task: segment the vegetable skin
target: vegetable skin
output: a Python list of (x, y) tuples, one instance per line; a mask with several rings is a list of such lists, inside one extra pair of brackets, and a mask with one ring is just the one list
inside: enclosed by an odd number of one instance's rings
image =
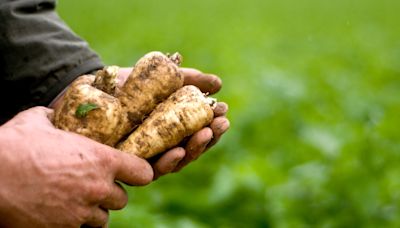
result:
[(136, 64), (124, 85), (116, 92), (116, 96), (121, 102), (129, 118), (130, 128), (134, 128), (138, 125), (142, 123), (143, 119), (155, 108), (157, 104), (163, 101), (174, 92), (183, 86), (183, 77), (179, 69), (179, 65), (181, 61), (181, 56), (177, 53), (171, 56), (165, 55), (160, 52), (150, 52), (141, 58)]
[(150, 115), (126, 140), (119, 144), (117, 148), (123, 151), (134, 154), (143, 158), (150, 158), (179, 144), (185, 137), (189, 136), (210, 124), (214, 116), (213, 112), (213, 108), (215, 104), (215, 99), (206, 97), (196, 86), (185, 86), (174, 93), (166, 100), (158, 105)]
[[(92, 86), (95, 80), (95, 76), (91, 75), (84, 75), (73, 82), (67, 91), (60, 105), (60, 107), (55, 110), (54, 121), (54, 125), (58, 128), (83, 135), (97, 141), (108, 145), (113, 146), (119, 141), (122, 136), (122, 133), (127, 131), (126, 127), (128, 120), (121, 104), (118, 99)], [(86, 112), (84, 116), (77, 115), (77, 110), (84, 104), (91, 104), (96, 106), (96, 108)]]
[(110, 66), (98, 71), (95, 76), (87, 75), (76, 80), (69, 88), (66, 93), (60, 106), (55, 111), (54, 125), (61, 129), (77, 133), (85, 136), (107, 145), (114, 146), (137, 126), (141, 123), (146, 116), (151, 112), (158, 103), (163, 101), (171, 94), (183, 86), (183, 77), (180, 72), (178, 67), (182, 57), (177, 53), (171, 56), (162, 54), (161, 52), (150, 52), (141, 58), (136, 64), (124, 85), (120, 89), (118, 79), (119, 67), (115, 66)]
[(117, 66), (108, 66), (101, 70), (98, 70), (96, 73), (95, 82), (94, 80), (93, 86), (98, 89), (103, 91), (108, 94), (114, 96), (118, 83), (118, 79), (119, 67)]

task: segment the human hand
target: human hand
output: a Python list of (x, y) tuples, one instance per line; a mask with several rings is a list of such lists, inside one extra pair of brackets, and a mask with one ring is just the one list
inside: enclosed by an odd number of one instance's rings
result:
[[(210, 125), (210, 126), (204, 128), (193, 135), (187, 142), (164, 153), (162, 156), (152, 163), (154, 171), (154, 179), (166, 174), (179, 171), (185, 166), (196, 159), (211, 147), (216, 144), (221, 137), (229, 128), (229, 120), (224, 116), (228, 110), (227, 104), (222, 102), (218, 102), (217, 106), (214, 110), (214, 119)], [(214, 75), (202, 73), (201, 71), (190, 68), (181, 68), (181, 71), (184, 77), (184, 85), (196, 85), (203, 93), (216, 94), (221, 88), (222, 84), (221, 79)], [(119, 86), (123, 85), (133, 68), (121, 68), (119, 74)]]
[[(154, 179), (166, 174), (179, 171), (185, 166), (196, 159), (211, 147), (216, 144), (221, 137), (229, 128), (229, 120), (224, 116), (228, 110), (227, 104), (223, 102), (218, 102), (216, 107), (214, 110), (214, 119), (210, 125), (195, 133), (188, 141), (164, 153), (156, 160), (152, 162), (152, 164), (154, 171)], [(216, 94), (221, 88), (222, 84), (221, 79), (214, 75), (210, 74), (205, 74), (198, 70), (190, 68), (180, 68), (183, 75), (185, 85), (196, 85), (203, 93)], [(122, 87), (132, 70), (132, 68), (120, 68), (118, 78), (118, 87)], [(52, 104), (50, 107), (54, 108), (59, 105), (62, 98), (60, 95)]]
[(120, 181), (130, 185), (147, 185), (153, 178), (153, 171), (149, 163), (142, 159), (101, 144), (79, 135), (54, 128), (49, 118), (53, 115), (51, 110), (43, 107), (36, 107), (20, 113), (0, 128), (0, 160), (2, 164), (0, 168), (0, 227), (79, 227), (84, 224), (93, 227), (99, 227), (105, 225), (108, 219), (108, 210), (121, 209), (127, 204), (127, 195), (124, 189), (116, 181)]

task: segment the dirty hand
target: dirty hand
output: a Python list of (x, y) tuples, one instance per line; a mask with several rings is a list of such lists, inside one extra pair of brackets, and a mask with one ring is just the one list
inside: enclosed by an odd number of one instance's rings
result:
[[(179, 171), (185, 166), (196, 159), (211, 147), (216, 144), (221, 137), (229, 128), (229, 122), (225, 115), (228, 110), (227, 104), (223, 102), (218, 102), (217, 106), (214, 110), (214, 119), (210, 125), (210, 126), (204, 128), (196, 133), (183, 145), (174, 148), (164, 153), (162, 156), (152, 163), (154, 171), (154, 179), (166, 174)], [(220, 78), (211, 74), (205, 74), (198, 70), (190, 68), (181, 68), (181, 71), (184, 77), (184, 84), (197, 86), (203, 93), (215, 94), (221, 89), (222, 83)], [(121, 68), (119, 72), (119, 78), (120, 86), (124, 83), (132, 69), (130, 68)]]
[(123, 182), (129, 185), (144, 185), (150, 183), (153, 178), (153, 170), (148, 162), (135, 156), (127, 154), (79, 135), (56, 129), (51, 122), (52, 110), (42, 107), (36, 107), (20, 113), (12, 119), (0, 127), (0, 160), (2, 164), (0, 168), (0, 216), (0, 227), (79, 227), (84, 224), (93, 227), (102, 227), (108, 222), (108, 210), (121, 209), (127, 204), (127, 194), (118, 182)]

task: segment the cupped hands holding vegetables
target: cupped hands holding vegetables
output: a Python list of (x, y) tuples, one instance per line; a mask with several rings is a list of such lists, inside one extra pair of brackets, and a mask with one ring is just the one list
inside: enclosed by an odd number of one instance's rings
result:
[(51, 122), (53, 110), (43, 107), (35, 107), (20, 113), (12, 119), (0, 127), (0, 160), (2, 164), (0, 168), (0, 227), (30, 227), (34, 228), (51, 227), (79, 227), (84, 224), (93, 227), (100, 227), (108, 222), (108, 209), (115, 210), (123, 208), (127, 204), (128, 198), (126, 192), (117, 182), (122, 182), (133, 186), (145, 185), (151, 182), (153, 178), (153, 171), (149, 163), (144, 160), (117, 150), (76, 134), (56, 129)]
[[(154, 179), (166, 174), (179, 171), (191, 162), (197, 159), (210, 148), (216, 144), (224, 133), (229, 129), (230, 125), (229, 121), (225, 116), (228, 110), (228, 105), (223, 102), (218, 102), (213, 110), (214, 112), (214, 118), (210, 124), (195, 133), (183, 144), (168, 150), (162, 154), (162, 156), (152, 163), (154, 174)], [(222, 82), (220, 78), (212, 74), (207, 74), (192, 68), (180, 68), (184, 81), (184, 85), (193, 85), (199, 88), (203, 93), (207, 93), (211, 95), (216, 93), (222, 88)], [(133, 68), (120, 68), (119, 73), (120, 83), (123, 84), (126, 80)]]
[[(229, 127), (229, 122), (224, 116), (227, 110), (227, 105), (221, 102), (216, 104), (215, 99), (205, 97), (206, 95), (218, 92), (221, 87), (221, 81), (217, 76), (206, 74), (194, 69), (178, 67), (182, 58), (178, 53), (171, 56), (156, 52), (150, 52), (140, 59), (133, 68), (108, 67), (97, 72), (96, 76), (92, 75), (85, 75), (78, 79), (71, 86), (62, 99), (54, 105), (56, 111), (54, 124), (59, 128), (84, 135), (97, 141), (117, 148), (123, 151), (148, 159), (160, 153), (166, 152), (154, 163), (155, 179), (163, 174), (179, 170), (191, 161), (195, 159), (204, 151), (217, 142), (220, 137)], [(185, 145), (179, 142), (192, 135)]]
[[(77, 227), (84, 225), (95, 227), (104, 226), (108, 220), (108, 210), (122, 209), (127, 203), (127, 193), (118, 182), (136, 186), (145, 185), (163, 175), (178, 171), (192, 161), (196, 159), (219, 140), (222, 135), (229, 127), (229, 122), (225, 116), (228, 108), (225, 103), (219, 102), (213, 105), (211, 117), (205, 125), (181, 142), (171, 147), (156, 157), (146, 160), (95, 141), (80, 135), (55, 128), (53, 124), (55, 115), (53, 110), (43, 107), (35, 107), (20, 113), (12, 119), (0, 127), (0, 159), (3, 163), (0, 167), (0, 203), (0, 227)], [(183, 85), (193, 85), (197, 87), (204, 93), (213, 94), (219, 91), (221, 87), (221, 81), (217, 76), (203, 73), (195, 69), (179, 68), (179, 72), (183, 80)], [(128, 68), (121, 68), (115, 74), (118, 79), (117, 89), (124, 85), (132, 69)], [(95, 106), (89, 107), (85, 110), (72, 110), (78, 118), (82, 118), (99, 108)], [(63, 106), (61, 95), (50, 107), (57, 110)], [(176, 132), (172, 129), (171, 133), (186, 136), (185, 126), (180, 126)], [(112, 96), (105, 96), (108, 105), (114, 101)], [(180, 117), (175, 115), (178, 119), (168, 127), (175, 126)], [(88, 80), (81, 76), (77, 81)], [(186, 101), (194, 102), (194, 100), (185, 98)], [(106, 81), (101, 85), (107, 85)], [(170, 139), (171, 135), (166, 137)]]
[[(165, 174), (178, 171), (191, 162), (197, 159), (201, 155), (218, 142), (222, 135), (228, 130), (230, 125), (229, 121), (225, 116), (228, 110), (228, 105), (223, 102), (218, 102), (213, 110), (214, 114), (214, 117), (212, 121), (209, 125), (194, 133), (186, 143), (168, 150), (155, 162), (153, 163), (154, 175), (155, 179)], [(196, 69), (190, 68), (182, 68), (180, 69), (184, 79), (184, 85), (193, 85), (199, 88), (204, 93), (215, 94), (221, 89), (222, 83), (219, 77), (211, 74), (206, 74)], [(120, 70), (121, 79), (127, 77), (130, 68), (125, 68)]]
[[(228, 130), (230, 125), (229, 121), (225, 116), (228, 110), (228, 105), (223, 102), (217, 102), (216, 106), (213, 110), (214, 114), (214, 118), (210, 124), (193, 134), (186, 142), (164, 152), (160, 158), (152, 163), (154, 171), (154, 179), (166, 174), (179, 171), (188, 164), (196, 159), (210, 148), (216, 144), (224, 133)], [(220, 78), (212, 74), (206, 74), (196, 69), (190, 68), (180, 68), (180, 70), (184, 80), (184, 85), (193, 85), (199, 88), (203, 93), (207, 93), (211, 95), (216, 93), (222, 88), (222, 82)], [(131, 68), (121, 68), (119, 71), (120, 83), (123, 84), (131, 71)]]

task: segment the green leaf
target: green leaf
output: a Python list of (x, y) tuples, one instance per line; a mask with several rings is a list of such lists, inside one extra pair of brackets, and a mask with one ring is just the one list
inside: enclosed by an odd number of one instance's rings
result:
[(92, 103), (87, 103), (85, 104), (81, 104), (77, 109), (75, 115), (79, 118), (83, 118), (87, 116), (85, 115), (89, 114), (87, 113), (93, 110), (97, 109), (100, 107), (96, 104)]

